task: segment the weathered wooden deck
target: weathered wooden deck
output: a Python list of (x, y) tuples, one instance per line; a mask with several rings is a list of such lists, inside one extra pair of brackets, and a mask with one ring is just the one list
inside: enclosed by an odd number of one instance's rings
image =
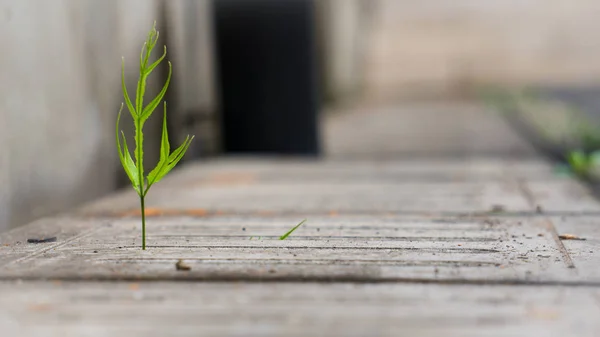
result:
[[(432, 105), (397, 108), (371, 108), (330, 117), (325, 132), (328, 155), (324, 160), (251, 158), (227, 158), (186, 165), (151, 190), (149, 200), (148, 251), (140, 251), (137, 196), (128, 190), (62, 215), (45, 219), (0, 235), (0, 325), (3, 336), (438, 336), (600, 336), (600, 259), (597, 253), (600, 243), (600, 204), (577, 181), (559, 176), (496, 116), (475, 105)], [(285, 241), (276, 239), (304, 218), (308, 221)], [(55, 236), (56, 242), (33, 244), (26, 240)], [(188, 271), (175, 270), (179, 259), (192, 269)], [(563, 234), (572, 234), (586, 240), (562, 240)]]

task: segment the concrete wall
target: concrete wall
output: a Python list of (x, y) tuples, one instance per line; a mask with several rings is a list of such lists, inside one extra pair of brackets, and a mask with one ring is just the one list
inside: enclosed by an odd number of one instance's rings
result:
[(369, 11), (371, 3), (363, 0), (322, 0), (316, 2), (317, 6), (318, 30), (322, 62), (321, 67), (325, 98), (334, 102), (350, 99), (361, 91), (365, 75), (364, 68), (366, 51), (365, 46), (368, 30)]
[[(211, 112), (212, 101), (211, 80), (207, 72), (210, 50), (194, 49), (183, 51), (185, 43), (196, 43), (194, 35), (187, 30), (191, 28), (206, 47), (208, 32), (208, 10), (206, 1), (172, 0), (0, 0), (0, 117), (0, 231), (24, 223), (35, 218), (69, 208), (107, 193), (117, 187), (122, 171), (118, 163), (114, 141), (115, 116), (122, 101), (120, 82), (121, 55), (125, 57), (127, 80), (130, 92), (135, 92), (140, 48), (153, 21), (157, 20), (161, 36), (166, 35), (165, 28), (172, 27), (170, 37), (174, 42), (168, 45), (168, 51), (178, 55), (177, 60), (173, 60), (175, 72), (172, 82), (174, 87), (183, 88), (192, 86), (191, 92), (170, 93), (171, 97), (194, 95), (196, 100), (182, 104), (178, 109), (168, 108), (177, 130), (181, 124), (183, 107)], [(193, 9), (195, 16), (179, 22), (169, 21), (169, 14), (182, 5)], [(152, 158), (146, 165), (150, 166), (158, 151), (157, 137), (147, 137), (145, 152)], [(149, 90), (156, 90), (163, 81), (164, 71), (157, 71)], [(160, 126), (160, 115), (147, 125), (147, 132), (157, 134)], [(201, 65), (185, 70), (192, 63), (201, 61)], [(128, 129), (132, 125), (126, 121), (121, 128)], [(187, 39), (182, 40), (173, 34), (185, 35)]]
[(600, 1), (594, 0), (564, 1), (560, 0), (368, 0), (374, 7), (374, 17), (371, 23), (366, 49), (367, 55), (365, 84), (368, 96), (375, 98), (395, 98), (407, 96), (461, 95), (474, 86), (484, 83), (516, 84), (533, 83), (597, 83), (600, 78), (600, 40), (596, 34), (600, 29)]

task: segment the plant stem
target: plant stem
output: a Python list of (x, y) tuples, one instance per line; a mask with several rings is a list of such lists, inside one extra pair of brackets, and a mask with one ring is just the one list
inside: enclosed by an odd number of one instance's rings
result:
[(140, 198), (141, 213), (142, 225), (142, 250), (145, 250), (146, 248), (146, 240), (145, 217), (145, 207), (144, 202), (145, 196), (141, 195)]
[[(137, 146), (136, 150), (138, 151), (137, 156), (136, 165), (137, 163), (139, 182), (139, 191), (141, 211), (142, 223), (142, 250), (146, 250), (146, 242), (145, 219), (145, 204), (144, 204), (146, 192), (144, 186), (144, 180), (143, 173), (144, 175), (143, 164), (143, 144), (142, 125), (137, 125), (136, 130), (136, 134)], [(142, 112), (142, 109), (140, 106), (138, 109), (138, 119)]]

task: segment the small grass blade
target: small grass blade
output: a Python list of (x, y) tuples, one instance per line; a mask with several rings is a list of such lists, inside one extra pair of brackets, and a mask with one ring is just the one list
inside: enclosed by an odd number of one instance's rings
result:
[(304, 219), (298, 224), (286, 233), (279, 238), (279, 240), (284, 240), (290, 235), (303, 224), (306, 222), (306, 219)]

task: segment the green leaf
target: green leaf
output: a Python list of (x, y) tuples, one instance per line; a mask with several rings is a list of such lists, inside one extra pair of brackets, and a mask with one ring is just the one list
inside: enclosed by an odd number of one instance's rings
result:
[(154, 22), (152, 30), (149, 32), (147, 41), (150, 47), (150, 49), (153, 49), (157, 43), (159, 38), (159, 33), (156, 29), (156, 22)]
[(169, 157), (166, 164), (161, 167), (161, 169), (155, 169), (156, 173), (152, 177), (148, 176), (148, 183), (150, 186), (150, 181), (153, 184), (158, 182), (176, 166), (178, 162), (182, 159), (190, 145), (194, 137), (193, 135), (190, 139), (189, 134), (184, 141)]
[(298, 224), (286, 233), (279, 238), (280, 240), (284, 240), (290, 235), (303, 224), (306, 222), (306, 219), (304, 219)]
[[(144, 45), (146, 48), (146, 53), (144, 58), (142, 60), (142, 55), (140, 64), (141, 69), (140, 73), (142, 73), (144, 68), (145, 70), (152, 50), (156, 44), (158, 40), (158, 33), (156, 29), (156, 21), (154, 21), (152, 29), (148, 32), (146, 43), (145, 41)], [(143, 54), (143, 48), (142, 50), (142, 54)]]
[(125, 164), (122, 163), (126, 172), (130, 179), (134, 188), (139, 194), (140, 192), (138, 169), (135, 164), (128, 149), (125, 136), (121, 131), (123, 140), (123, 151), (125, 159)]
[(170, 150), (170, 145), (168, 135), (167, 125), (166, 108), (166, 102), (164, 102), (163, 107), (164, 112), (163, 115), (163, 122), (162, 133), (161, 142), (160, 159), (163, 160), (167, 160), (169, 156)]
[(122, 104), (118, 114), (116, 126), (116, 142), (118, 150), (119, 157), (122, 165), (134, 188), (139, 195), (140, 191), (138, 180), (138, 175), (136, 166), (132, 159), (128, 149), (125, 136), (123, 132), (120, 132), (123, 138), (123, 149), (121, 146), (119, 134), (119, 127), (120, 117), (122, 110), (123, 106)]
[(124, 58), (123, 57), (122, 60), (122, 87), (123, 93), (128, 109), (129, 110), (131, 114), (133, 119), (136, 120), (137, 118), (137, 113), (132, 103), (128, 94), (125, 82), (124, 60)]
[(163, 98), (166, 93), (168, 86), (169, 86), (172, 73), (172, 67), (170, 62), (168, 62), (169, 68), (167, 79), (163, 87), (157, 96), (142, 110), (141, 115), (141, 120), (143, 121), (147, 120)]
[(161, 145), (159, 162), (158, 162), (156, 167), (150, 172), (147, 179), (148, 181), (148, 188), (157, 181), (157, 177), (168, 164), (169, 163), (168, 159), (169, 159), (170, 146), (168, 138), (167, 124), (166, 113), (166, 101), (164, 105), (163, 126), (162, 131)]
[(156, 61), (149, 66), (146, 70), (146, 74), (149, 75), (162, 61), (166, 56), (167, 50), (166, 51), (166, 46), (164, 46), (164, 51), (161, 57)]

